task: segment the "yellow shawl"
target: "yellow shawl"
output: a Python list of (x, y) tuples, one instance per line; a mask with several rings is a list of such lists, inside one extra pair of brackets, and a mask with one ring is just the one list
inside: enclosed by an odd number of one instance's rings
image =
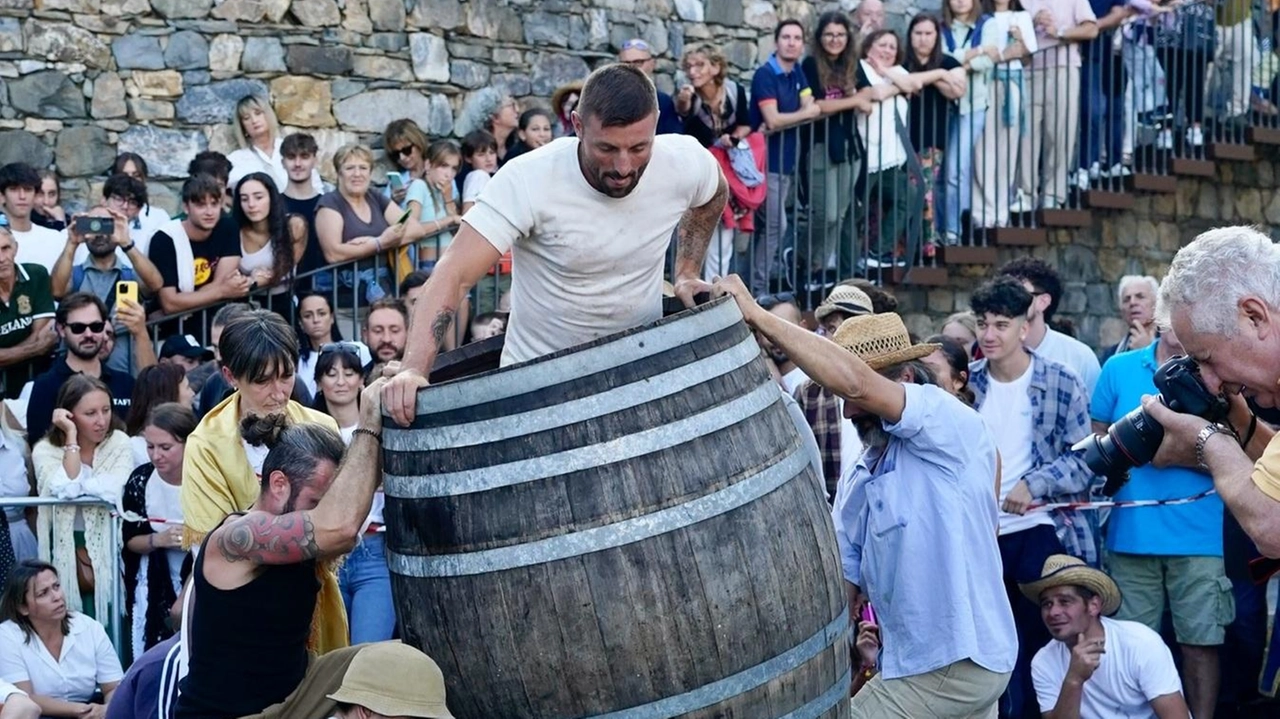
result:
[[(244, 450), (239, 429), (240, 397), (235, 393), (208, 412), (188, 439), (185, 446), (181, 500), (185, 521), (184, 548), (196, 545), (230, 513), (244, 511), (253, 505), (260, 493), (260, 479), (252, 467)], [(348, 646), (348, 625), (333, 565), (316, 565), (321, 584), (308, 648), (319, 654)], [(290, 401), (284, 411), (291, 424), (308, 422), (321, 424), (337, 432), (337, 424), (331, 417)]]

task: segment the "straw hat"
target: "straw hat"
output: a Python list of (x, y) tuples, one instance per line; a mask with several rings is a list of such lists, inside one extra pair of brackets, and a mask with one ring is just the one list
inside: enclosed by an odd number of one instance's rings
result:
[(814, 311), (816, 319), (820, 321), (833, 312), (843, 312), (852, 316), (873, 314), (873, 303), (867, 294), (856, 287), (845, 285), (836, 286), (832, 291)]
[(874, 370), (880, 370), (895, 365), (928, 356), (941, 347), (937, 344), (912, 344), (908, 331), (900, 316), (895, 313), (882, 313), (850, 317), (842, 323), (832, 338), (835, 343), (855, 354)]
[(453, 719), (446, 705), (446, 693), (443, 674), (435, 662), (417, 649), (398, 642), (381, 642), (364, 646), (353, 657), (344, 675), (340, 688), (327, 698), (337, 702), (361, 706), (383, 716), (429, 719)]
[(1087, 566), (1082, 559), (1063, 554), (1056, 554), (1048, 557), (1043, 566), (1041, 579), (1033, 582), (1019, 584), (1022, 593), (1033, 602), (1038, 604), (1042, 593), (1048, 589), (1065, 586), (1079, 586), (1085, 588), (1102, 598), (1102, 615), (1107, 616), (1114, 614), (1120, 606), (1122, 598), (1119, 588), (1111, 577), (1104, 572)]

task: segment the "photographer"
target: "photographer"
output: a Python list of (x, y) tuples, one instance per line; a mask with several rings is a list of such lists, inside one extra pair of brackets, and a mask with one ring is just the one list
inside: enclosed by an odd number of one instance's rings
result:
[(1208, 231), (1178, 252), (1161, 286), (1156, 321), (1175, 332), (1189, 356), (1198, 363), (1201, 379), (1209, 392), (1224, 392), (1231, 408), (1225, 424), (1214, 424), (1196, 416), (1174, 413), (1152, 396), (1143, 399), (1143, 407), (1166, 431), (1155, 460), (1157, 466), (1201, 467), (1210, 473), (1221, 499), (1266, 557), (1280, 557), (1280, 443), (1270, 442), (1275, 432), (1257, 421), (1246, 405), (1246, 394), (1262, 407), (1276, 407), (1280, 400), (1280, 290), (1280, 249), (1267, 236), (1247, 227), (1230, 227)]

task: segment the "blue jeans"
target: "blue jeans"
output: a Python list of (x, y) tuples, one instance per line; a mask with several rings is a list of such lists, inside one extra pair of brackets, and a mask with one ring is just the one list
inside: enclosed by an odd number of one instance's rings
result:
[(385, 556), (385, 534), (366, 534), (360, 544), (348, 555), (339, 572), (339, 584), (349, 623), (351, 644), (391, 640), (395, 632), (396, 618), (391, 591), (389, 571)]
[(1102, 150), (1106, 150), (1106, 169), (1120, 162), (1123, 151), (1124, 119), (1123, 115), (1124, 69), (1119, 59), (1111, 55), (1108, 48), (1104, 56), (1087, 60), (1081, 70), (1081, 115), (1085, 122), (1079, 142), (1079, 167), (1089, 169), (1094, 162), (1102, 162)]
[[(962, 213), (972, 208), (974, 150), (978, 139), (983, 136), (986, 117), (986, 108), (966, 115), (953, 115), (949, 124), (947, 148), (944, 158), (944, 181), (935, 190), (935, 211), (937, 215), (937, 227), (940, 233), (960, 234)], [(937, 210), (937, 196), (942, 198), (941, 211)]]

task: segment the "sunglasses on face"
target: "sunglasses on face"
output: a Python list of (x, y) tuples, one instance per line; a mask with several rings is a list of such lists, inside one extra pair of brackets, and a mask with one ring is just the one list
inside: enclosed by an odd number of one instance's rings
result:
[(321, 356), (335, 352), (341, 352), (353, 355), (358, 358), (360, 354), (360, 346), (354, 342), (341, 342), (327, 343), (321, 346), (320, 353)]
[(87, 330), (96, 333), (102, 332), (105, 327), (105, 321), (95, 321), (97, 322), (86, 323), (74, 322), (68, 323), (64, 326), (73, 334), (78, 335), (82, 334)]
[(414, 145), (411, 145), (396, 149), (391, 149), (390, 152), (393, 157), (404, 158), (410, 157), (414, 149)]
[(762, 295), (756, 298), (758, 303), (762, 308), (767, 310), (781, 304), (792, 302), (795, 300), (795, 293), (791, 292), (782, 292), (780, 293)]

